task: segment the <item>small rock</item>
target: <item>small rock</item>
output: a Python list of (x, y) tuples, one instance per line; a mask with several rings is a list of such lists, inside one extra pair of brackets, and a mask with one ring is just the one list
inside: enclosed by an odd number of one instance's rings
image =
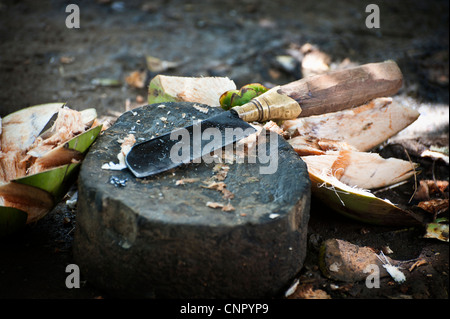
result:
[(384, 246), (383, 248), (382, 246), (382, 250), (384, 254), (389, 255), (387, 254), (391, 254), (393, 253), (392, 249), (388, 246)]
[[(347, 282), (353, 282), (365, 280), (369, 273), (364, 271), (371, 265), (378, 265), (380, 272), (380, 277), (388, 276), (389, 275), (378, 258), (376, 253), (370, 247), (361, 247), (342, 240), (334, 239), (330, 239), (324, 242), (320, 250), (319, 262), (322, 273), (327, 277), (331, 279)], [(392, 263), (393, 261), (389, 259), (387, 260)]]

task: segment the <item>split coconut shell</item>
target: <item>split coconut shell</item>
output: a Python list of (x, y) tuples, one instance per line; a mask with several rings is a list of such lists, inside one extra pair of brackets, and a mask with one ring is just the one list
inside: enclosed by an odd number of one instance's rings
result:
[(235, 82), (225, 77), (180, 77), (176, 76), (156, 75), (151, 81), (149, 85), (148, 100), (149, 104), (168, 102), (194, 102), (211, 106), (219, 106), (219, 100), (221, 96), (225, 91), (236, 90)]
[(387, 199), (383, 199), (376, 196), (370, 191), (349, 186), (341, 182), (335, 178), (324, 174), (318, 174), (308, 171), (311, 181), (312, 192), (315, 198), (337, 212), (342, 214), (347, 217), (366, 223), (378, 225), (397, 226), (419, 225), (420, 221), (416, 218), (412, 212), (401, 208)]
[(378, 198), (371, 190), (389, 187), (405, 182), (416, 174), (417, 164), (394, 158), (385, 159), (375, 153), (368, 152), (378, 145), (384, 142), (414, 122), (420, 115), (417, 111), (394, 101), (391, 97), (380, 97), (354, 108), (337, 112), (284, 121), (281, 127), (290, 138), (288, 142), (307, 164), (310, 178), (312, 182), (312, 195), (334, 210), (346, 216), (366, 223), (382, 225), (410, 225), (420, 223), (416, 215), (412, 212), (397, 205), (386, 199)]
[(38, 220), (47, 214), (61, 199), (65, 195), (76, 178), (79, 167), (84, 155), (101, 131), (102, 127), (95, 120), (97, 116), (95, 109), (88, 109), (80, 112), (68, 109), (63, 103), (50, 103), (22, 109), (7, 116), (1, 120), (0, 155), (0, 236), (12, 233), (24, 225)]

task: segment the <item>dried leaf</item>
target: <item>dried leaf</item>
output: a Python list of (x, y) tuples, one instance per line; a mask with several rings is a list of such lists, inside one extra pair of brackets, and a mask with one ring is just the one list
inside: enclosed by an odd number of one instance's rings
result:
[(436, 215), (448, 210), (449, 206), (449, 200), (447, 199), (430, 199), (432, 200), (424, 201), (420, 202), (417, 206), (426, 211), (432, 214)]

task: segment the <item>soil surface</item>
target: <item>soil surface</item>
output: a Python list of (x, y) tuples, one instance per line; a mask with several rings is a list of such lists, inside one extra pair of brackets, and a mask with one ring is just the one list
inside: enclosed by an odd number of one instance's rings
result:
[[(229, 76), (238, 87), (255, 81), (268, 85), (287, 83), (303, 76), (299, 71), (282, 68), (276, 61), (276, 56), (288, 54), (289, 47), (311, 43), (330, 56), (332, 63), (338, 64), (347, 59), (356, 65), (392, 59), (398, 63), (404, 75), (404, 85), (396, 99), (419, 109), (424, 115), (423, 119), (401, 135), (397, 141), (384, 145), (379, 151), (404, 157), (404, 152), (395, 148), (403, 141), (415, 142), (416, 147), (448, 146), (448, 77), (449, 1), (362, 1), (358, 0), (336, 1), (297, 0), (265, 1), (244, 0), (236, 1), (152, 1), (76, 1), (80, 10), (80, 28), (66, 28), (66, 7), (72, 1), (0, 1), (0, 78), (3, 88), (0, 92), (0, 117), (27, 106), (58, 101), (66, 102), (73, 109), (96, 108), (99, 116), (113, 120), (130, 108), (144, 104), (147, 96), (146, 88), (136, 88), (124, 80), (132, 72), (146, 69), (146, 55), (177, 63), (175, 67), (159, 72), (147, 71), (146, 82), (158, 73), (183, 76)], [(299, 289), (290, 298), (329, 296), (334, 299), (356, 298), (448, 299), (449, 247), (447, 242), (423, 238), (423, 227), (386, 227), (363, 224), (346, 218), (323, 206), (313, 198), (308, 233), (308, 254), (301, 273)], [(19, 232), (0, 241), (0, 298), (85, 298), (108, 298), (108, 294), (83, 281), (80, 289), (66, 287), (67, 265), (74, 263), (72, 253), (73, 234), (76, 227), (76, 208), (70, 207), (63, 201), (43, 219)], [(360, 246), (368, 246), (377, 251), (387, 246), (394, 252), (388, 256), (401, 262), (422, 259), (426, 262), (412, 270), (404, 269), (407, 281), (399, 285), (389, 277), (382, 278), (380, 288), (367, 288), (365, 282), (344, 283), (325, 278), (318, 267), (319, 248), (323, 241), (330, 238), (343, 239)], [(423, 178), (449, 181), (447, 164), (418, 156), (411, 151), (411, 160), (421, 162)], [(366, 5), (376, 3), (380, 9), (380, 28), (366, 28)], [(120, 81), (117, 85), (106, 84), (99, 79)], [(299, 291), (310, 288), (313, 293), (308, 295)], [(448, 198), (448, 189), (440, 196)], [(70, 194), (77, 192), (75, 184)]]

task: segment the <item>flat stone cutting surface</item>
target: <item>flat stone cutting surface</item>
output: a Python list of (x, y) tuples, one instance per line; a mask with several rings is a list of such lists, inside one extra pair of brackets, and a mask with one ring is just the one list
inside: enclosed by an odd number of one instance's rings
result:
[[(233, 199), (223, 199), (224, 192), (206, 187), (211, 180), (219, 183), (216, 163), (190, 163), (149, 178), (138, 179), (127, 169), (119, 171), (101, 169), (103, 163), (116, 162), (121, 140), (132, 133), (139, 142), (191, 124), (193, 120), (204, 119), (220, 113), (221, 109), (199, 105), (208, 109), (206, 114), (193, 107), (194, 103), (165, 103), (146, 106), (126, 112), (94, 143), (82, 164), (79, 180), (79, 193), (76, 234), (74, 240), (74, 255), (83, 277), (109, 294), (121, 297), (178, 298), (248, 298), (271, 297), (284, 292), (301, 268), (306, 254), (306, 239), (310, 202), (310, 183), (305, 165), (285, 140), (274, 133), (267, 133), (267, 143), (260, 144), (268, 154), (271, 143), (277, 143), (277, 168), (274, 174), (261, 174), (261, 167), (267, 167), (270, 163), (252, 162), (245, 158), (244, 163), (227, 163), (228, 168), (224, 182), (227, 190), (233, 194)], [(234, 210), (230, 211), (208, 207), (207, 202), (233, 205)]]

